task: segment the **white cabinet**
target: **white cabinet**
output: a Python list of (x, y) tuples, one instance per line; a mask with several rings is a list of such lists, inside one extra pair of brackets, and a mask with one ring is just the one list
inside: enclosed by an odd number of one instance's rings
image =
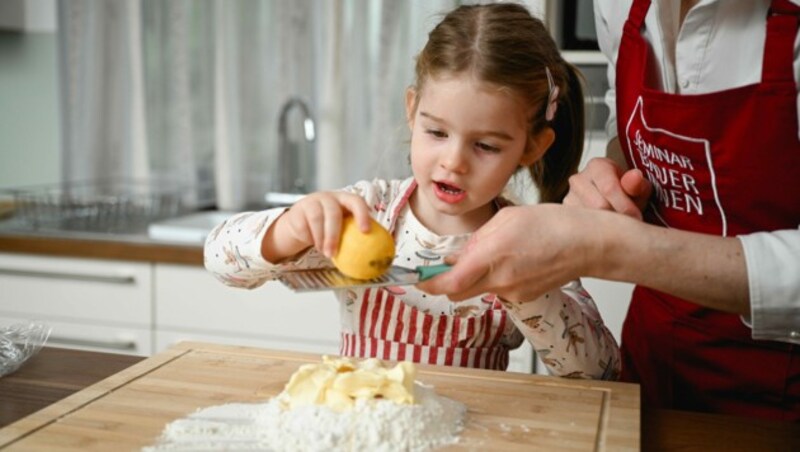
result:
[(258, 288), (251, 290), (228, 287), (218, 281), (202, 267), (166, 264), (156, 264), (154, 283), (155, 310), (154, 325), (157, 337), (156, 342), (159, 351), (180, 339), (197, 339), (214, 338), (221, 342), (320, 353), (338, 354), (340, 324), (339, 320), (339, 305), (332, 292), (319, 292), (296, 294), (277, 282), (269, 282)]
[(605, 324), (614, 336), (619, 344), (621, 340), (621, 329), (629, 307), (634, 286), (634, 284), (603, 280), (594, 278), (582, 278), (581, 281), (585, 289), (590, 293), (602, 316)]
[(0, 320), (5, 326), (22, 321), (43, 321), (53, 327), (49, 344), (71, 347), (131, 354), (149, 355), (152, 351), (151, 334), (151, 264), (140, 263), (0, 253)]
[(129, 354), (148, 355), (160, 351), (181, 340), (204, 340), (223, 343), (332, 354), (338, 353), (339, 333), (338, 304), (332, 294), (325, 292), (297, 295), (275, 282), (251, 291), (224, 286), (202, 267), (166, 264), (0, 253), (0, 327), (33, 320), (45, 322), (53, 328), (48, 345)]
[(520, 347), (510, 352), (509, 363), (507, 370), (510, 371), (524, 373), (533, 373), (535, 370), (535, 354), (532, 346), (528, 341), (524, 341)]

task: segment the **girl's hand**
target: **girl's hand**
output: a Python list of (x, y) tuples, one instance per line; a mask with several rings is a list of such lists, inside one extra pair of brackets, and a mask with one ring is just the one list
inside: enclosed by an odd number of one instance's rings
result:
[(583, 171), (570, 177), (569, 182), (570, 189), (563, 202), (565, 205), (607, 210), (618, 212), (640, 220), (642, 219), (642, 211), (647, 204), (652, 191), (652, 185), (638, 169), (624, 171), (608, 158), (596, 158), (591, 160)]
[(317, 192), (304, 197), (289, 208), (273, 225), (267, 233), (262, 244), (262, 254), (269, 262), (278, 262), (312, 246), (329, 258), (334, 256), (338, 248), (342, 219), (347, 215), (352, 214), (362, 232), (368, 232), (370, 227), (370, 215), (368, 206), (362, 197), (351, 193), (336, 191), (330, 192)]

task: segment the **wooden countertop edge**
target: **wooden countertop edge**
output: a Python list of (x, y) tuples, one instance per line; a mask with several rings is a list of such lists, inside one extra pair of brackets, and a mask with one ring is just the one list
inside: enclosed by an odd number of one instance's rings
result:
[(0, 236), (0, 252), (35, 254), (55, 256), (119, 260), (182, 264), (203, 266), (203, 249), (199, 246), (187, 246), (172, 244), (125, 242), (121, 241), (92, 240), (68, 238), (21, 236)]
[(167, 351), (133, 365), (61, 400), (36, 412), (24, 417), (0, 430), (0, 448), (5, 448), (39, 430), (74, 412), (142, 376), (189, 352), (189, 351), (176, 348)]

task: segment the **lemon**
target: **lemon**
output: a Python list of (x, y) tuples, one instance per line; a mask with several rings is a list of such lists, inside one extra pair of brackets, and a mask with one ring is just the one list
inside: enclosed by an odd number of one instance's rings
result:
[(370, 230), (366, 234), (361, 231), (352, 216), (348, 216), (343, 221), (338, 250), (332, 261), (338, 270), (347, 276), (359, 279), (371, 279), (379, 277), (391, 266), (395, 252), (395, 247), (393, 238), (387, 230), (374, 220), (370, 218)]

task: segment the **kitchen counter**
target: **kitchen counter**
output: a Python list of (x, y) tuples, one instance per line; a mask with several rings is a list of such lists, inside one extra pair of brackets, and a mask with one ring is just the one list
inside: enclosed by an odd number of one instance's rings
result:
[[(646, 410), (642, 412), (641, 450), (675, 451), (740, 450), (755, 451), (759, 450), (780, 451), (800, 450), (800, 426), (794, 423), (758, 420), (726, 416), (668, 410)], [(0, 427), (7, 425), (128, 367), (144, 359), (140, 357), (46, 347), (16, 372), (0, 379)]]
[(159, 241), (150, 239), (145, 232), (125, 234), (71, 233), (25, 231), (6, 227), (0, 221), (0, 252), (23, 253), (55, 256), (136, 261), (183, 264), (203, 266), (203, 246)]

